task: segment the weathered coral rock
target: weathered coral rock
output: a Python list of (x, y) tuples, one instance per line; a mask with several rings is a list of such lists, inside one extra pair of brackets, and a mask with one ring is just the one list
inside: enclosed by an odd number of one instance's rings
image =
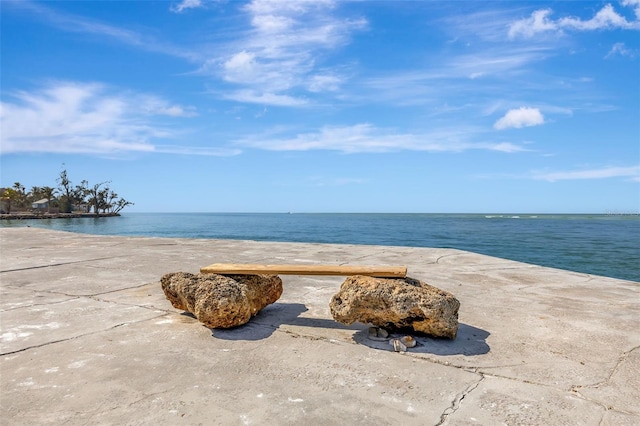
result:
[(167, 273), (161, 277), (161, 285), (166, 297), (171, 303), (173, 307), (190, 312), (200, 321), (211, 328), (228, 328), (238, 326), (246, 323), (263, 308), (279, 299), (283, 291), (282, 280), (276, 275), (240, 275), (194, 274), (182, 272)]
[(340, 323), (349, 324), (356, 322), (368, 323), (388, 329), (410, 329), (438, 337), (456, 338), (458, 326), (458, 311), (460, 303), (452, 294), (415, 279), (410, 278), (392, 279), (363, 276), (351, 276), (345, 280), (338, 293), (334, 295), (330, 303), (330, 308), (333, 318)]

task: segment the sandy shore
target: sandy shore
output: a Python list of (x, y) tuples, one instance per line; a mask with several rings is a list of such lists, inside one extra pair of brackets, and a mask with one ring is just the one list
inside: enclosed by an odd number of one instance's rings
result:
[[(26, 228), (0, 228), (0, 364), (1, 382), (0, 417), (6, 425), (33, 424), (264, 424), (543, 425), (570, 424), (593, 425), (640, 425), (640, 283), (557, 270), (450, 249), (95, 236)], [(158, 282), (163, 273), (175, 271), (197, 272), (201, 266), (217, 262), (261, 263), (320, 263), (358, 265), (408, 265), (409, 275), (453, 293), (461, 301), (459, 335), (454, 341), (417, 337), (419, 345), (406, 353), (394, 353), (388, 344), (367, 339), (367, 324), (342, 325), (332, 321), (328, 304), (344, 277), (282, 276), (285, 294), (246, 325), (232, 330), (211, 330), (168, 304)]]

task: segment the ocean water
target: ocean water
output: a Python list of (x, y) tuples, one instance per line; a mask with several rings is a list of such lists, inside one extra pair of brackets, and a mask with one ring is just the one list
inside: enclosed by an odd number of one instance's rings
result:
[(540, 265), (640, 282), (640, 216), (636, 215), (462, 214), (302, 214), (204, 213), (126, 213), (119, 217), (35, 220), (25, 221), (0, 221), (0, 226), (30, 226), (90, 234), (270, 241), (381, 245), (419, 247), (453, 248)]

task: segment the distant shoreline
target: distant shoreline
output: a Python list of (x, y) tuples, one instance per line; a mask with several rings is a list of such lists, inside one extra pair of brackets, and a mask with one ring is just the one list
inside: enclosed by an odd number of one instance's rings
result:
[(113, 217), (120, 216), (120, 213), (102, 213), (98, 214), (90, 213), (24, 213), (0, 214), (0, 220), (27, 220), (50, 219), (84, 218)]

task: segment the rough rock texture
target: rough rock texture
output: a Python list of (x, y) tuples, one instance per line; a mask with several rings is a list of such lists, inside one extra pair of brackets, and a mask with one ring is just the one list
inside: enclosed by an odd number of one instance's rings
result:
[(282, 280), (276, 275), (230, 275), (226, 276), (215, 274), (194, 274), (182, 272), (167, 273), (161, 277), (161, 285), (166, 297), (171, 303), (173, 307), (190, 312), (200, 321), (212, 328), (229, 328), (247, 323), (250, 319), (266, 306), (278, 300), (283, 291)]
[(416, 331), (439, 337), (456, 338), (458, 326), (458, 311), (460, 303), (452, 294), (415, 279), (409, 278), (396, 279), (380, 278), (364, 276), (352, 276), (347, 278), (330, 302), (330, 308), (333, 318), (340, 323), (349, 324), (355, 322), (370, 323), (376, 326), (392, 330), (411, 328)]

